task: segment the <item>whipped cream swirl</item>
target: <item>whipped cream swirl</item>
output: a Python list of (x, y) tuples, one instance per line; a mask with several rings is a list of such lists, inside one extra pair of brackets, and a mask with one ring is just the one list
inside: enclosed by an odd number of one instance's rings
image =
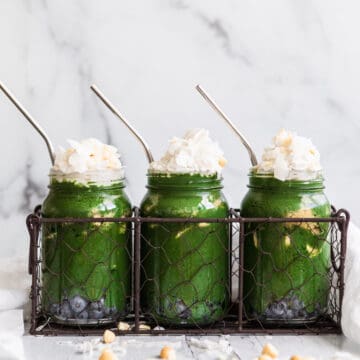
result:
[(165, 154), (159, 161), (155, 161), (150, 164), (149, 171), (151, 173), (161, 173), (180, 174), (184, 173), (208, 175), (216, 174), (216, 173), (220, 174), (227, 161), (223, 156), (223, 152), (220, 148), (217, 143), (212, 140), (209, 136), (209, 132), (204, 129), (189, 129), (182, 138), (175, 137), (170, 140), (168, 148)]
[(73, 140), (67, 140), (70, 146), (67, 148), (59, 147), (55, 155), (55, 162), (49, 174), (59, 181), (72, 181), (86, 184), (90, 182), (102, 185), (108, 185), (112, 182), (120, 179), (124, 177), (124, 171), (120, 159), (120, 155), (117, 149), (113, 146), (105, 144), (94, 138), (90, 138), (78, 142)]
[(262, 160), (258, 165), (254, 167), (254, 171), (259, 174), (271, 174), (276, 178), (282, 181), (289, 180), (312, 180), (318, 178), (322, 172), (322, 168), (320, 162), (320, 155), (310, 139), (296, 135), (296, 133), (282, 129), (273, 139), (273, 145), (264, 149)]

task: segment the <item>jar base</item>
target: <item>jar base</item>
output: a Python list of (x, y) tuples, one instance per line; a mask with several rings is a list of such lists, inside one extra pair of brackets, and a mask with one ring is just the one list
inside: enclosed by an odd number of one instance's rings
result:
[(290, 326), (288, 327), (296, 326), (300, 326), (314, 323), (318, 322), (319, 318), (319, 316), (313, 316), (315, 317), (305, 318), (281, 319), (263, 318), (260, 317), (258, 321), (259, 321), (264, 325), (269, 325), (273, 326), (274, 325), (285, 326), (283, 327)]
[(57, 324), (61, 325), (74, 326), (98, 326), (112, 324), (116, 323), (120, 320), (118, 318), (114, 319), (115, 318), (109, 319), (105, 319), (107, 318), (101, 319), (88, 319), (68, 318), (69, 319), (60, 318), (56, 316), (52, 316), (52, 321)]

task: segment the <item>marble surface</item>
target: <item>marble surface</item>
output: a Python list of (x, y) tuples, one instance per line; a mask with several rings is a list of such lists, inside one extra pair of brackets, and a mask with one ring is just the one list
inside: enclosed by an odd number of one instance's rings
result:
[[(147, 162), (142, 149), (128, 131), (90, 92), (89, 85), (95, 83), (107, 94), (149, 142), (157, 159), (165, 149), (168, 139), (174, 135), (182, 135), (189, 127), (207, 127), (222, 146), (229, 161), (224, 173), (225, 192), (232, 206), (238, 206), (246, 190), (247, 172), (250, 164), (245, 150), (233, 134), (193, 89), (198, 82), (213, 95), (252, 143), (258, 154), (280, 128), (285, 127), (312, 138), (322, 154), (328, 196), (335, 206), (349, 209), (355, 222), (360, 224), (360, 204), (358, 196), (360, 169), (357, 157), (360, 150), (359, 94), (360, 90), (360, 44), (358, 40), (360, 3), (356, 0), (341, 2), (333, 0), (216, 1), (181, 0), (126, 1), (0, 0), (0, 40), (1, 46), (0, 77), (40, 122), (56, 145), (64, 145), (67, 138), (79, 139), (92, 136), (119, 147), (126, 165), (129, 193), (134, 204), (138, 204), (145, 191)], [(0, 95), (0, 117), (2, 121), (2, 155), (0, 159), (0, 223), (2, 234), (0, 256), (24, 255), (27, 251), (28, 243), (24, 218), (47, 194), (49, 160), (44, 143), (5, 97)]]
[[(279, 360), (287, 360), (294, 355), (304, 356), (303, 360), (354, 360), (359, 359), (360, 348), (343, 337), (334, 335), (322, 336), (226, 336), (199, 337), (179, 336), (167, 337), (163, 336), (153, 337), (142, 336), (138, 337), (117, 337), (114, 343), (105, 347), (112, 348), (118, 359), (147, 360), (159, 359), (160, 350), (166, 345), (171, 346), (176, 350), (176, 360), (188, 359), (205, 360), (250, 360), (255, 359), (259, 356), (264, 345), (271, 342), (279, 351)], [(49, 338), (25, 336), (23, 342), (25, 360), (61, 359), (74, 360), (81, 359), (96, 360), (105, 346), (101, 343), (97, 345), (99, 338), (67, 338), (61, 337)]]

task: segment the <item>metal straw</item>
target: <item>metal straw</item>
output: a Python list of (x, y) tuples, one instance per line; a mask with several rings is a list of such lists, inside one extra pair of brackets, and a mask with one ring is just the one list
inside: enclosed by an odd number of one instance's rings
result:
[(202, 86), (198, 85), (196, 87), (197, 90), (203, 97), (211, 106), (227, 123), (233, 130), (236, 133), (247, 150), (249, 154), (251, 163), (254, 166), (258, 164), (257, 159), (255, 153), (246, 139), (233, 123), (214, 101), (211, 98), (201, 87)]
[(40, 135), (42, 137), (46, 144), (50, 157), (52, 165), (54, 165), (55, 157), (54, 149), (51, 142), (49, 138), (45, 132), (37, 122), (27, 111), (19, 102), (15, 97), (6, 87), (1, 81), (0, 83), (0, 88), (3, 92), (16, 107), (30, 123)]
[(142, 137), (130, 124), (126, 119), (115, 107), (106, 97), (95, 85), (91, 85), (90, 87), (94, 92), (111, 111), (122, 121), (138, 140), (139, 140), (143, 147), (147, 156), (149, 163), (153, 162), (155, 160), (154, 159), (151, 152), (149, 147), (145, 141)]

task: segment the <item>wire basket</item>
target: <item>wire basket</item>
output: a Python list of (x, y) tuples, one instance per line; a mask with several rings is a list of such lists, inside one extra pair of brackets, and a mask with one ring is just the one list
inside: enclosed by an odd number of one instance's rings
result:
[[(344, 267), (349, 213), (345, 210), (333, 210), (330, 218), (242, 218), (238, 211), (231, 209), (228, 218), (156, 218), (142, 217), (138, 208), (134, 208), (132, 216), (127, 218), (43, 218), (39, 205), (27, 219), (27, 227), (30, 235), (29, 272), (32, 276), (31, 296), (32, 308), (30, 333), (38, 335), (92, 335), (101, 334), (109, 328), (119, 335), (151, 334), (158, 335), (185, 334), (302, 334), (341, 333), (341, 307), (344, 289)], [(116, 285), (122, 298), (121, 311), (115, 311), (110, 321), (86, 321), (89, 311), (94, 310), (94, 301), (89, 301), (82, 306), (75, 321), (63, 312), (71, 298), (51, 303), (51, 287), (66, 283), (68, 294), (74, 294), (75, 289), (97, 290), (98, 284), (93, 275), (100, 266), (102, 270), (102, 283), (106, 290)], [(114, 245), (109, 253), (113, 254), (121, 248), (129, 259), (123, 259), (122, 278), (114, 277), (110, 258), (98, 258), (95, 251), (89, 251), (88, 244), (101, 236)], [(67, 248), (62, 265), (57, 265), (56, 271), (50, 268), (44, 256), (41, 239), (46, 237), (49, 227), (53, 228), (52, 235), (58, 245)], [(78, 279), (75, 272), (69, 272), (69, 264), (81, 256), (89, 269), (89, 277)], [(81, 244), (76, 247), (66, 244), (65, 227), (81, 232)], [(128, 231), (129, 237), (127, 245), (116, 241), (116, 231), (123, 232)], [(189, 243), (186, 251), (177, 251), (168, 244), (175, 242)], [(101, 314), (113, 311), (97, 301)], [(149, 238), (149, 229), (158, 237), (156, 243)], [(118, 230), (109, 234), (106, 230), (109, 225)], [(263, 239), (270, 234), (272, 240), (270, 244)]]

